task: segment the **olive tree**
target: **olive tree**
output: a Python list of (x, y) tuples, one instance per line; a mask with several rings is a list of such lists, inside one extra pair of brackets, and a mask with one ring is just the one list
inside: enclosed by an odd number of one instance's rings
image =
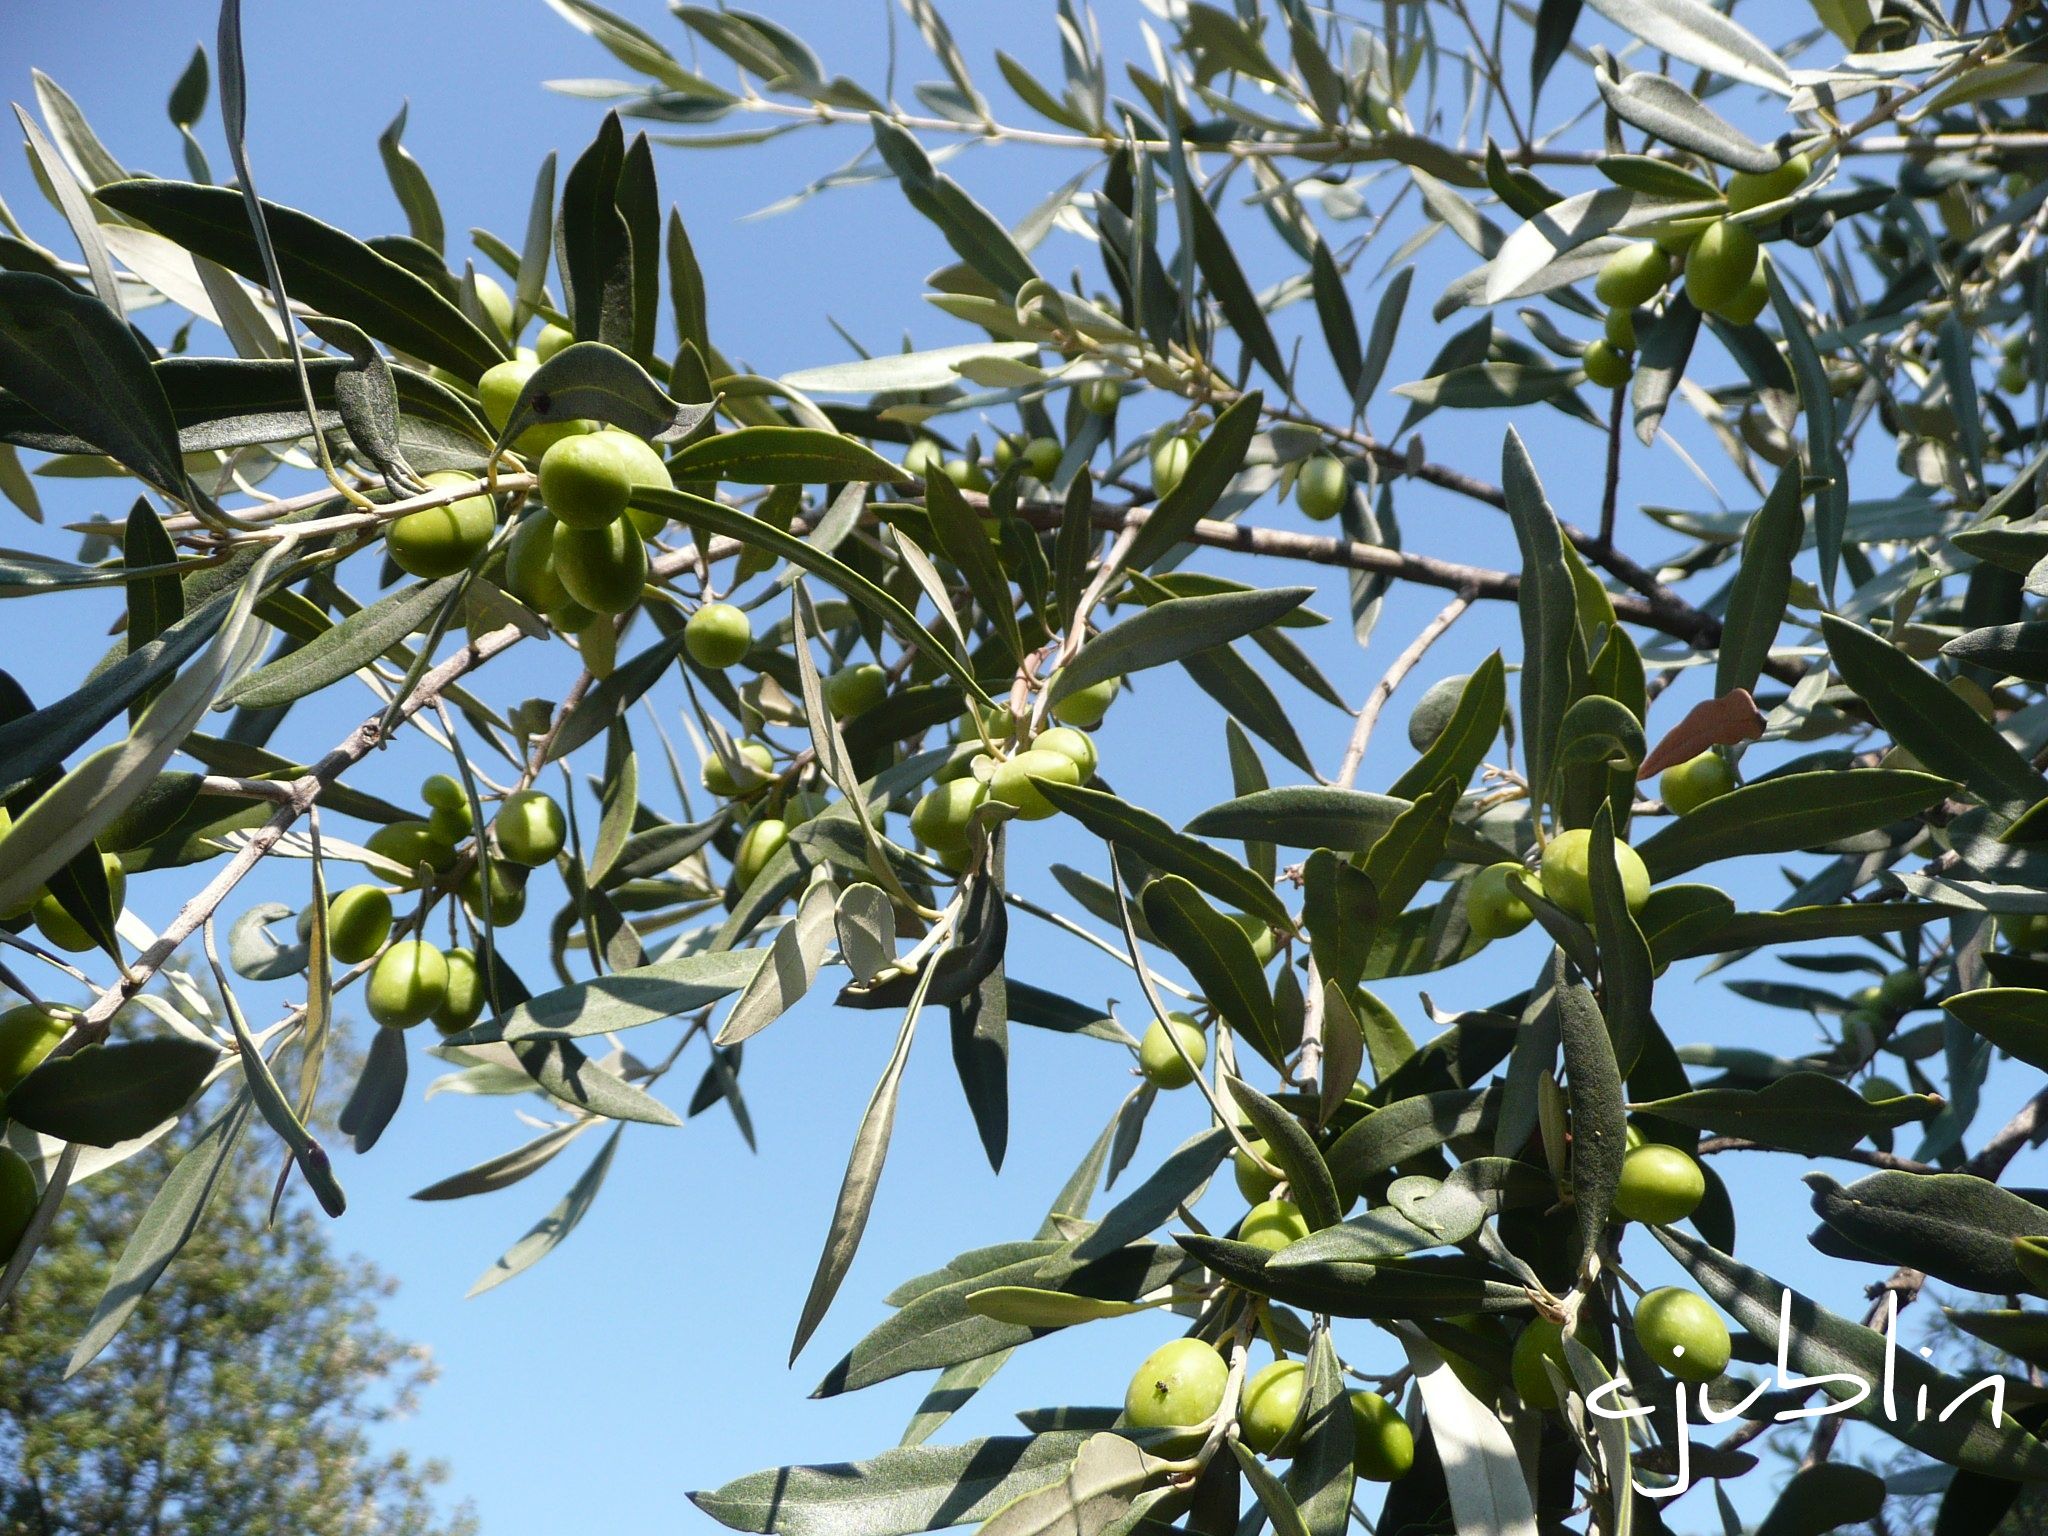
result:
[[(1143, 57), (1109, 58), (1086, 6), (1062, 0), (1041, 44), (1059, 71), (970, 64), (932, 0), (904, 1), (939, 78), (900, 98), (844, 77), (767, 18), (677, 4), (677, 45), (584, 0), (555, 7), (636, 77), (563, 86), (610, 103), (589, 144), (462, 257), (396, 121), (380, 145), (410, 232), (362, 239), (262, 197), (249, 170), (236, 4), (213, 57), (234, 177), (217, 182), (191, 133), (209, 94), (203, 54), (171, 95), (191, 180), (133, 177), (49, 81), (27, 148), (79, 251), (0, 242), (0, 486), (34, 513), (19, 451), (134, 478), (133, 511), (89, 524), (81, 551), (7, 557), (14, 611), (92, 586), (126, 591), (126, 632), (83, 679), (9, 678), (0, 733), (7, 970), (6, 1293), (19, 1284), (68, 1188), (164, 1133), (209, 1082), (231, 1088), (142, 1217), (71, 1364), (89, 1363), (195, 1231), (229, 1162), (270, 1137), (333, 1215), (341, 1182), (303, 1117), (349, 987), (380, 1025), (340, 1128), (369, 1152), (425, 1049), (478, 1091), (532, 1095), (546, 1129), (424, 1193), (449, 1199), (509, 1186), (587, 1136), (585, 1170), (486, 1284), (546, 1256), (592, 1208), (629, 1126), (675, 1126), (670, 1074), (743, 1119), (742, 1048), (808, 995), (901, 1020), (843, 1171), (794, 1349), (832, 1308), (868, 1220), (919, 1030), (946, 1032), (983, 1155), (1005, 1155), (1011, 1026), (1064, 1033), (1138, 1080), (1043, 1217), (900, 1286), (820, 1391), (937, 1373), (901, 1444), (847, 1465), (773, 1468), (696, 1498), (742, 1531), (1238, 1532), (1654, 1530), (1690, 1484), (1758, 1479), (1773, 1442), (1799, 1459), (1766, 1524), (1814, 1532), (1934, 1495), (1942, 1533), (1988, 1532), (2048, 1469), (2029, 1372), (2047, 1361), (2048, 1205), (2004, 1178), (2048, 1126), (2048, 779), (2048, 528), (2039, 516), (2047, 65), (2034, 8), (1836, 0), (1726, 14), (1699, 0), (1160, 6)], [(851, 135), (857, 154), (804, 193), (890, 180), (958, 258), (928, 277), (931, 344), (758, 376), (731, 363), (682, 217), (657, 192), (665, 140), (723, 153), (794, 132)], [(1156, 1309), (1185, 1322), (1109, 1406), (1019, 1404), (1020, 1434), (934, 1444), (948, 1416), (1044, 1334)], [(1216, 706), (1138, 763), (1101, 763), (1093, 730), (1154, 669), (1179, 669)], [(1969, 1382), (1891, 1341), (1930, 1282), (2012, 1378)], [(1680, 1033), (1702, 972), (1718, 968), (1794, 1025), (1737, 1050)], [(1025, 924), (1129, 968), (1120, 1003), (1028, 974), (1008, 941)], [(989, 156), (1066, 151), (1074, 173), (1013, 225), (968, 188)], [(1840, 1313), (1780, 1282), (1789, 1200), (1811, 1201), (1811, 1245), (1869, 1305)], [(1194, 752), (1227, 762), (1233, 796), (1178, 824), (1130, 794)], [(1346, 570), (1357, 641), (1337, 679), (1295, 637), (1319, 622), (1300, 565)], [(1095, 850), (1047, 906), (1006, 876), (1055, 817)], [(222, 978), (225, 1018), (170, 1002), (110, 1030), (153, 975), (203, 962)], [(355, 678), (381, 703), (340, 741), (310, 740), (293, 708)], [(1543, 444), (1581, 444), (1604, 489), (1596, 509), (1560, 516)], [(1446, 631), (1491, 610), (1513, 643), (1450, 677), (1429, 658)], [(1359, 783), (1382, 713), (1412, 677), (1405, 766)], [(122, 904), (127, 872), (187, 869), (190, 899), (148, 921)], [(1200, 1103), (1205, 1128), (1161, 1158), (1139, 1136), (1162, 1093)], [(416, 734), (447, 759), (418, 791), (379, 774), (379, 748)], [(1449, 505), (1513, 530), (1512, 568), (1472, 564)], [(501, 656), (573, 652), (574, 686), (533, 700)], [(1715, 1171), (1736, 1158), (1780, 1184), (1754, 1232)], [(304, 903), (233, 908), (244, 876), (293, 859)], [(1835, 1448), (1844, 1415), (1897, 1442), (1891, 1484)], [(1443, 594), (1418, 633), (1385, 634), (1386, 594), (1406, 584)], [(1729, 490), (1720, 511), (1673, 511), (1655, 492), (1674, 471)], [(1308, 752), (1302, 710), (1355, 714), (1336, 762)], [(1471, 254), (1442, 292), (1416, 291), (1424, 243)], [(1428, 326), (1444, 334), (1420, 378), (1389, 365)], [(1426, 975), (1430, 1006), (1397, 1011), (1388, 983)], [(279, 983), (290, 1003), (249, 1020), (249, 982)], [(1670, 1261), (1689, 1283), (1646, 1290), (1630, 1269)], [(530, 953), (515, 938), (531, 895), (549, 907)]]

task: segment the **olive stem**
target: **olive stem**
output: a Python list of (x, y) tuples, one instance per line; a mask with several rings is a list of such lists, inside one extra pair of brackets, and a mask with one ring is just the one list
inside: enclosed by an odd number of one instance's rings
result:
[(1356, 724), (1333, 784), (1340, 788), (1349, 788), (1353, 785), (1378, 717), (1394, 692), (1432, 646), (1470, 607), (1477, 593), (1466, 589), (1429, 621), (1405, 650), (1397, 657), (1374, 687), (1358, 713)]

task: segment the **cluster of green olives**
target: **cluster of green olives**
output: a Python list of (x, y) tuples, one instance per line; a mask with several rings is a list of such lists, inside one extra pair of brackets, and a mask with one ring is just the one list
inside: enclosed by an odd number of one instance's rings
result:
[[(476, 1020), (485, 996), (475, 954), (459, 947), (445, 951), (417, 938), (390, 942), (394, 924), (394, 904), (386, 887), (363, 882), (332, 895), (327, 908), (328, 944), (333, 958), (351, 966), (375, 959), (367, 985), (367, 1006), (373, 1018), (389, 1027), (406, 1028), (431, 1018), (444, 1033), (456, 1033)], [(560, 805), (544, 792), (528, 789), (506, 795), (452, 887), (473, 918), (499, 927), (518, 922), (525, 910), (527, 870), (553, 861), (566, 844), (566, 817)], [(405, 871), (392, 882), (401, 891), (443, 888), (461, 862), (461, 848), (474, 827), (467, 792), (451, 775), (435, 774), (421, 785), (428, 818), (392, 822), (372, 832), (365, 846)], [(302, 938), (310, 929), (310, 910), (299, 918)]]
[[(1100, 757), (1090, 730), (1102, 721), (1120, 686), (1115, 678), (1067, 694), (1050, 707), (1055, 723), (1011, 750), (998, 746), (1015, 735), (1015, 720), (1007, 709), (998, 708), (985, 717), (971, 708), (957, 724), (955, 755), (940, 769), (934, 787), (918, 800), (909, 817), (912, 834), (947, 869), (956, 873), (967, 867), (977, 825), (1003, 816), (1036, 822), (1056, 815), (1056, 808), (1039, 787), (1041, 782), (1084, 786), (1094, 777)], [(982, 815), (988, 805), (1006, 808)]]
[(950, 456), (938, 440), (922, 436), (911, 443), (903, 458), (903, 471), (923, 481), (940, 474), (961, 490), (985, 493), (992, 488), (995, 478), (1007, 471), (1013, 463), (1022, 463), (1022, 474), (1045, 485), (1055, 480), (1064, 452), (1056, 438), (1005, 434), (996, 439), (989, 464), (983, 463), (976, 440), (970, 438), (962, 455)]
[[(1145, 1358), (1132, 1377), (1125, 1396), (1124, 1422), (1133, 1429), (1164, 1432), (1167, 1446), (1191, 1444), (1222, 1410), (1230, 1368), (1215, 1346), (1199, 1338), (1181, 1338), (1167, 1343)], [(1291, 1456), (1298, 1440), (1306, 1373), (1302, 1362), (1282, 1359), (1265, 1366), (1246, 1383), (1237, 1413), (1238, 1437), (1248, 1448), (1266, 1456)], [(1411, 1430), (1396, 1408), (1379, 1394), (1361, 1390), (1349, 1394), (1354, 1436), (1354, 1466), (1359, 1478), (1390, 1482), (1404, 1475), (1414, 1463), (1414, 1443)]]
[(1634, 242), (1610, 255), (1595, 278), (1595, 297), (1608, 307), (1603, 336), (1585, 349), (1581, 362), (1589, 381), (1604, 388), (1620, 388), (1632, 377), (1636, 335), (1636, 311), (1655, 302), (1674, 276), (1676, 262), (1682, 261), (1685, 293), (1696, 309), (1742, 326), (1755, 322), (1769, 302), (1768, 266), (1755, 232), (1732, 216), (1777, 201), (1796, 191), (1813, 173), (1809, 157), (1797, 153), (1767, 173), (1732, 173), (1725, 194), (1728, 216), (1676, 221), (1650, 239)]
[[(1526, 927), (1534, 915), (1522, 897), (1531, 882), (1546, 900), (1591, 926), (1596, 923), (1590, 872), (1591, 830), (1576, 827), (1553, 835), (1545, 845), (1538, 872), (1533, 873), (1520, 863), (1505, 861), (1485, 867), (1473, 877), (1467, 897), (1467, 921), (1476, 936), (1487, 941), (1511, 935)], [(1613, 845), (1614, 859), (1629, 913), (1639, 913), (1649, 897), (1651, 882), (1646, 865), (1630, 845), (1616, 838)]]
[(431, 1019), (442, 1034), (455, 1034), (476, 1022), (486, 999), (483, 977), (475, 954), (466, 948), (455, 947), (444, 950), (429, 942), (413, 938), (390, 945), (379, 958), (368, 979), (365, 1004), (373, 1020), (387, 1028), (406, 1029)]

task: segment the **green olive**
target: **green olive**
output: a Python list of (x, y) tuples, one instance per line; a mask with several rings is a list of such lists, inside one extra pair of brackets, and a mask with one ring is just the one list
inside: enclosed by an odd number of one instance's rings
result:
[(944, 473), (945, 453), (940, 444), (930, 438), (920, 438), (910, 444), (904, 455), (902, 466), (906, 474), (921, 480), (929, 480), (933, 475)]
[(1511, 1356), (1511, 1378), (1515, 1390), (1523, 1404), (1542, 1410), (1555, 1410), (1561, 1400), (1543, 1364), (1548, 1360), (1569, 1383), (1572, 1378), (1564, 1350), (1561, 1325), (1549, 1319), (1538, 1317), (1531, 1320), (1516, 1339)]
[(1309, 1235), (1309, 1229), (1305, 1218), (1296, 1204), (1288, 1200), (1270, 1198), (1252, 1207), (1241, 1223), (1237, 1235), (1239, 1241), (1275, 1252)]
[(1165, 499), (1178, 487), (1185, 475), (1199, 442), (1194, 436), (1184, 434), (1166, 433), (1155, 438), (1150, 449), (1150, 463), (1155, 499)]
[(940, 853), (963, 853), (970, 844), (974, 812), (988, 799), (987, 787), (971, 777), (964, 777), (936, 786), (919, 800), (910, 817), (911, 830), (920, 843)]
[(1051, 437), (1037, 437), (1030, 440), (1023, 449), (1022, 456), (1027, 472), (1041, 483), (1050, 484), (1057, 473), (1063, 458), (1063, 452), (1058, 441)]
[(1270, 961), (1277, 952), (1278, 945), (1273, 929), (1265, 920), (1246, 913), (1228, 913), (1229, 919), (1244, 932), (1252, 947), (1255, 958), (1262, 967)]
[(447, 973), (443, 1001), (429, 1016), (438, 1032), (445, 1036), (458, 1033), (474, 1024), (481, 1014), (486, 1001), (484, 981), (476, 956), (469, 949), (457, 947), (445, 951), (443, 958)]
[(554, 539), (555, 570), (569, 598), (599, 615), (623, 613), (639, 600), (649, 572), (646, 547), (632, 523), (623, 519), (598, 529), (557, 528)]
[(1710, 225), (1694, 244), (1686, 258), (1685, 279), (1686, 292), (1694, 306), (1703, 313), (1717, 314), (1740, 296), (1751, 279), (1757, 264), (1760, 248), (1752, 231), (1725, 218)]
[(1616, 1215), (1650, 1225), (1668, 1225), (1689, 1217), (1703, 1200), (1707, 1188), (1699, 1162), (1679, 1148), (1661, 1143), (1647, 1142), (1625, 1153), (1618, 1185), (1612, 1203)]
[(1514, 934), (1530, 924), (1533, 914), (1522, 898), (1520, 885), (1530, 878), (1529, 871), (1519, 863), (1504, 861), (1483, 868), (1473, 878), (1467, 897), (1467, 921), (1473, 933), (1483, 940), (1489, 941)]
[[(611, 443), (611, 450), (625, 469), (631, 489), (674, 490), (674, 483), (662, 454), (653, 444), (623, 429), (606, 426), (597, 435)], [(660, 512), (629, 505), (625, 513), (644, 540), (657, 537), (668, 527), (668, 518)]]
[(1304, 515), (1313, 521), (1328, 521), (1338, 516), (1349, 497), (1349, 476), (1345, 464), (1335, 456), (1324, 454), (1312, 457), (1303, 463), (1296, 475), (1294, 491), (1297, 504)]
[[(536, 358), (516, 358), (495, 365), (484, 373), (477, 384), (478, 395), (492, 429), (502, 432), (509, 420), (522, 391), (540, 365)], [(523, 431), (512, 445), (521, 454), (536, 456), (563, 439), (590, 431), (592, 424), (581, 419), (530, 426)]]
[(788, 825), (779, 818), (765, 817), (752, 823), (742, 837), (733, 862), (734, 884), (743, 891), (752, 885), (772, 858), (788, 841)]
[(544, 792), (528, 789), (507, 796), (492, 823), (499, 851), (511, 862), (529, 867), (535, 867), (552, 861), (560, 852), (566, 841), (566, 818), (560, 805)]
[(1207, 1043), (1204, 1031), (1189, 1015), (1175, 1011), (1162, 1020), (1155, 1018), (1142, 1037), (1139, 1058), (1142, 1077), (1155, 1088), (1165, 1090), (1178, 1089), (1192, 1084), (1207, 1058)]
[[(54, 894), (46, 889), (34, 902), (32, 909), (36, 925), (44, 937), (56, 948), (74, 953), (83, 953), (96, 948), (96, 940), (58, 901)], [(110, 890), (113, 911), (118, 915), (125, 903), (125, 873), (116, 855), (101, 853), (101, 861)]]
[(1071, 727), (1057, 726), (1041, 731), (1030, 744), (1034, 749), (1059, 753), (1073, 761), (1079, 774), (1079, 782), (1086, 783), (1093, 778), (1098, 764), (1098, 753), (1092, 737), (1080, 730)]
[(1586, 347), (1581, 359), (1582, 367), (1589, 382), (1602, 388), (1617, 389), (1627, 384), (1632, 376), (1633, 368), (1627, 359), (1605, 340), (1597, 340)]
[(1280, 1450), (1292, 1437), (1300, 1414), (1306, 1376), (1305, 1366), (1299, 1361), (1277, 1360), (1260, 1370), (1246, 1383), (1239, 1409), (1240, 1440), (1253, 1451), (1269, 1456)]
[(555, 519), (545, 509), (528, 515), (519, 524), (508, 543), (504, 571), (504, 584), (512, 594), (532, 609), (545, 614), (557, 609), (568, 600), (568, 595), (555, 571), (554, 561)]
[[(1232, 1152), (1235, 1183), (1242, 1197), (1255, 1206), (1270, 1198), (1277, 1181), (1260, 1162), (1239, 1149)], [(1263, 1137), (1248, 1137), (1248, 1144), (1258, 1157), (1269, 1163), (1272, 1159), (1270, 1144)]]
[(845, 720), (865, 713), (883, 702), (888, 692), (888, 675), (882, 667), (874, 663), (862, 663), (839, 669), (822, 680), (821, 687), (826, 707), (835, 718)]
[(1626, 306), (1616, 306), (1608, 310), (1603, 323), (1603, 336), (1609, 347), (1619, 354), (1633, 353), (1637, 345), (1637, 329), (1634, 309)]
[(952, 458), (943, 462), (942, 473), (959, 489), (984, 493), (990, 488), (991, 483), (987, 473), (978, 462), (962, 458)]
[(420, 883), (417, 871), (423, 865), (434, 872), (445, 869), (454, 858), (454, 847), (425, 821), (405, 820), (381, 826), (371, 833), (364, 844), (369, 850), (398, 865), (405, 873), (392, 881), (402, 889), (416, 889)]
[[(386, 550), (401, 570), (423, 578), (440, 578), (466, 569), (485, 550), (497, 525), (493, 499), (486, 493), (405, 514), (392, 521), (385, 530)], [(428, 486), (443, 487), (472, 483), (476, 477), (462, 471), (436, 471), (423, 477)]]
[(538, 362), (545, 363), (575, 340), (572, 331), (548, 321), (536, 336), (534, 347)]
[(422, 781), (420, 792), (422, 802), (432, 810), (468, 810), (468, 797), (461, 781), (449, 774), (436, 773)]
[(1184, 1338), (1168, 1342), (1146, 1358), (1130, 1380), (1125, 1399), (1125, 1422), (1134, 1429), (1188, 1429), (1207, 1423), (1220, 1408), (1229, 1373), (1222, 1355), (1211, 1345), (1198, 1339)]
[(39, 1204), (40, 1194), (33, 1171), (27, 1161), (11, 1147), (0, 1146), (0, 1265), (14, 1257)]
[(1720, 311), (1722, 318), (1734, 324), (1746, 326), (1756, 321), (1771, 302), (1769, 278), (1770, 262), (1768, 255), (1760, 253), (1758, 260), (1742, 290), (1724, 305)]
[[(1546, 844), (1541, 867), (1541, 884), (1544, 896), (1554, 904), (1590, 924), (1594, 919), (1589, 867), (1591, 831), (1577, 827), (1557, 834)], [(1649, 896), (1650, 878), (1642, 859), (1628, 844), (1617, 839), (1613, 843), (1614, 859), (1628, 911), (1638, 913)]]
[(1683, 1287), (1662, 1287), (1643, 1295), (1634, 1306), (1634, 1325), (1638, 1339), (1655, 1362), (1685, 1382), (1702, 1383), (1719, 1378), (1731, 1358), (1731, 1339), (1726, 1324), (1705, 1297)]
[(328, 945), (334, 958), (346, 964), (357, 964), (375, 955), (389, 936), (393, 918), (393, 908), (389, 895), (379, 885), (361, 884), (343, 890), (329, 901), (327, 919)]
[(1064, 724), (1089, 729), (1099, 725), (1105, 716), (1120, 687), (1120, 679), (1110, 678), (1073, 691), (1058, 699), (1050, 708), (1051, 717)]
[(1056, 808), (1033, 780), (1042, 780), (1069, 785), (1079, 784), (1079, 768), (1073, 759), (1058, 752), (1033, 748), (1009, 757), (998, 764), (989, 784), (989, 795), (993, 800), (1012, 806), (1023, 820), (1043, 820), (1056, 814)]
[(513, 328), (515, 311), (512, 298), (494, 278), (485, 273), (473, 273), (473, 280), (479, 304), (491, 325), (507, 340), (511, 340), (515, 333)]
[(373, 1019), (386, 1027), (409, 1028), (425, 1020), (446, 1001), (449, 977), (446, 959), (438, 948), (421, 940), (405, 940), (390, 946), (372, 969), (367, 985), (366, 1005)]
[(461, 879), (459, 893), (464, 906), (477, 921), (484, 921), (487, 888), (489, 903), (488, 919), (493, 928), (516, 924), (524, 914), (527, 896), (524, 879), (513, 871), (521, 867), (496, 858), (472, 863)]
[(1116, 411), (1122, 392), (1120, 381), (1112, 378), (1099, 377), (1088, 380), (1079, 386), (1079, 397), (1083, 408), (1087, 413), (1098, 417), (1112, 415)]
[(4, 1095), (32, 1071), (66, 1035), (75, 1014), (50, 1007), (24, 1004), (0, 1013), (0, 1095)]
[(1737, 171), (1730, 176), (1726, 191), (1727, 204), (1731, 212), (1740, 212), (1785, 198), (1798, 189), (1811, 175), (1811, 161), (1804, 153), (1794, 155), (1772, 171), (1759, 173)]
[(1595, 279), (1595, 297), (1609, 307), (1633, 308), (1649, 303), (1664, 287), (1670, 275), (1670, 257), (1652, 240), (1640, 240), (1625, 246), (1607, 258)]
[(1368, 1481), (1391, 1482), (1405, 1475), (1414, 1463), (1414, 1440), (1412, 1430), (1393, 1404), (1378, 1394), (1361, 1390), (1349, 1394), (1353, 1422), (1354, 1468), (1359, 1477)]
[(708, 669), (722, 670), (732, 667), (744, 658), (752, 646), (752, 631), (750, 618), (745, 611), (729, 603), (718, 602), (703, 605), (690, 615), (685, 627), (685, 646), (693, 660)]
[(1670, 809), (1683, 817), (1735, 788), (1733, 770), (1724, 756), (1710, 748), (1694, 757), (1665, 770), (1659, 777), (1659, 794)]
[(1889, 972), (1878, 985), (1879, 1006), (1889, 1013), (1895, 1014), (1910, 1011), (1918, 1007), (1925, 1001), (1927, 994), (1927, 981), (1918, 970), (1909, 968)]
[(600, 431), (569, 437), (549, 447), (539, 460), (538, 481), (540, 496), (562, 527), (600, 530), (622, 517), (633, 485), (625, 434)]
[[(705, 760), (701, 775), (702, 782), (707, 790), (722, 797), (757, 793), (764, 785), (751, 785), (743, 792), (722, 760), (715, 752)], [(773, 759), (769, 747), (758, 741), (746, 740), (735, 744), (738, 756), (764, 778), (773, 776)]]

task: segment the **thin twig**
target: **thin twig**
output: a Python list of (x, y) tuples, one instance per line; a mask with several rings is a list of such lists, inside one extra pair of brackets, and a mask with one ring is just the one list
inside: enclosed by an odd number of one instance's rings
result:
[(1376, 684), (1360, 709), (1353, 732), (1333, 784), (1340, 788), (1352, 788), (1378, 717), (1391, 696), (1427, 651), (1470, 607), (1475, 595), (1472, 591), (1461, 591), (1457, 597), (1434, 617), (1396, 659)]

